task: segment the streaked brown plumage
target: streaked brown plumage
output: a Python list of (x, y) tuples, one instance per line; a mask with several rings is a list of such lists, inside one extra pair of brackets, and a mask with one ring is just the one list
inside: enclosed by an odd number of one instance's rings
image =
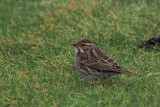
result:
[(87, 39), (82, 39), (78, 41), (76, 41), (78, 42), (72, 45), (75, 47), (75, 56), (74, 61), (75, 67), (79, 73), (82, 77), (88, 80), (96, 80), (109, 77), (116, 74), (123, 74), (134, 75), (138, 77), (140, 77), (141, 76), (134, 73), (130, 73), (132, 72), (122, 70), (122, 69), (117, 62), (112, 59), (106, 55), (95, 45), (89, 40)]

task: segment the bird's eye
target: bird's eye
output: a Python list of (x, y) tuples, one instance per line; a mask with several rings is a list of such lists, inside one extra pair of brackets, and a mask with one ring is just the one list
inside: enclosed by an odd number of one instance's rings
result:
[(82, 47), (87, 46), (84, 44), (82, 44)]

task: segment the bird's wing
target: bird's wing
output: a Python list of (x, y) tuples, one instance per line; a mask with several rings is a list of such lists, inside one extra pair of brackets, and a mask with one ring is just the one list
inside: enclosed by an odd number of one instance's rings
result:
[(120, 73), (122, 72), (122, 70), (118, 63), (112, 59), (110, 58), (106, 55), (96, 46), (92, 47), (92, 48), (89, 53), (91, 54), (89, 55), (90, 57), (91, 58), (80, 61), (80, 64), (82, 64), (86, 66), (91, 69), (95, 69), (100, 72), (105, 72), (103, 73), (107, 72)]

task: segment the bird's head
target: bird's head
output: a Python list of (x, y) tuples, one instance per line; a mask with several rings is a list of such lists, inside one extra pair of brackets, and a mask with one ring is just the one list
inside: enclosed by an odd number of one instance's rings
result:
[(86, 39), (82, 39), (76, 42), (77, 43), (71, 44), (75, 47), (75, 51), (78, 52), (82, 53), (87, 51), (91, 48), (90, 47), (94, 45), (90, 40)]

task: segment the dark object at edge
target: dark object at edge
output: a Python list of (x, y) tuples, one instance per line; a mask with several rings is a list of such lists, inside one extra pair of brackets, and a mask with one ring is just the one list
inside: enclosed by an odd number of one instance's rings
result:
[(152, 44), (153, 45), (160, 43), (160, 34), (159, 36), (151, 38), (151, 39), (145, 41), (140, 43), (138, 46), (140, 48), (146, 47), (150, 48)]

